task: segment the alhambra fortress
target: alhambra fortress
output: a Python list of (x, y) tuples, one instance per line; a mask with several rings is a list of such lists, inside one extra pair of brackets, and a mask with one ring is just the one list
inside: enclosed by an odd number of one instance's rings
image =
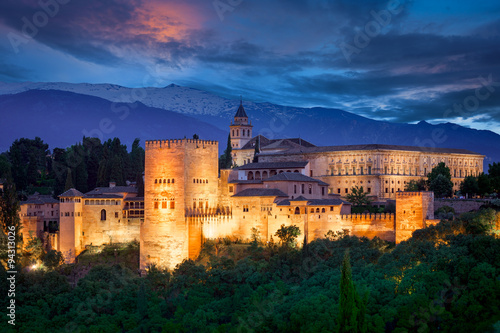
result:
[[(112, 242), (126, 242), (136, 240), (140, 242), (140, 267), (145, 270), (151, 263), (171, 270), (185, 259), (197, 257), (205, 240), (230, 236), (245, 240), (251, 238), (252, 228), (256, 228), (264, 242), (269, 240), (281, 226), (297, 225), (306, 242), (322, 237), (329, 231), (349, 230), (351, 235), (375, 237), (398, 243), (410, 237), (413, 231), (438, 222), (434, 217), (434, 196), (432, 192), (402, 192), (408, 181), (422, 179), (441, 161), (450, 168), (455, 191), (467, 175), (479, 175), (483, 170), (484, 156), (467, 150), (371, 144), (342, 146), (316, 146), (300, 138), (274, 139), (251, 135), (253, 128), (241, 103), (229, 128), (230, 132), (234, 168), (218, 170), (218, 142), (192, 139), (154, 140), (145, 142), (144, 197), (138, 197), (136, 186), (114, 186), (97, 188), (85, 194), (73, 189), (62, 193), (57, 201), (49, 196), (35, 195), (22, 202), (20, 214), (23, 225), (23, 235), (26, 239), (30, 232), (43, 240), (48, 247), (61, 251), (68, 263), (74, 262), (77, 255), (90, 246), (98, 246)], [(396, 214), (351, 214), (351, 204), (344, 199), (354, 186), (362, 186), (375, 202), (396, 201)], [(252, 163), (257, 150), (258, 162)]]

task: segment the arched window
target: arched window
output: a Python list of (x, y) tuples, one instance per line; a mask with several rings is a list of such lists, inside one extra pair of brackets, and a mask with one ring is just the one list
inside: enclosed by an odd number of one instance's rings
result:
[(300, 210), (299, 207), (296, 207), (295, 210), (295, 214), (298, 214), (296, 215), (300, 214)]
[(318, 208), (316, 208), (316, 213), (319, 213), (320, 211), (320, 209)]
[(321, 212), (324, 213), (325, 213), (325, 208), (322, 208)]
[(107, 210), (103, 209), (101, 211), (101, 221), (105, 221), (106, 219), (106, 211)]

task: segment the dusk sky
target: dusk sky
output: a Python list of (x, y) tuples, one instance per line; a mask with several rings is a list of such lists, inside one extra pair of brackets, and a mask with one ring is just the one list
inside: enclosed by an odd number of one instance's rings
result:
[(236, 98), (242, 94), (246, 100), (307, 107), (316, 106), (338, 108), (371, 118), (402, 122), (453, 122), (479, 129), (490, 129), (500, 134), (500, 1), (377, 1), (300, 1), (196, 0), (192, 1), (90, 0), (2, 0), (0, 4), (0, 81), (9, 82), (31, 81), (35, 82), (110, 83), (131, 87), (162, 87), (171, 83), (206, 90), (225, 97)]

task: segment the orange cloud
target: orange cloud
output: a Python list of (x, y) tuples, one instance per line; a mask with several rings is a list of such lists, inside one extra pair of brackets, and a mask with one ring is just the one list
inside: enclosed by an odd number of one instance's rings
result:
[(144, 6), (136, 9), (137, 20), (137, 24), (130, 33), (137, 35), (147, 35), (151, 38), (159, 42), (167, 42), (175, 40), (182, 40), (187, 34), (191, 30), (201, 29), (204, 18), (199, 9), (195, 6), (184, 3), (177, 3), (161, 1), (157, 1), (149, 2)]

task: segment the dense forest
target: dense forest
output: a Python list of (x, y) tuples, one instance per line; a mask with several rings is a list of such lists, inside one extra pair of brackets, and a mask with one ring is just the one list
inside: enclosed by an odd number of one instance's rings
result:
[[(492, 332), (500, 330), (500, 240), (498, 236), (499, 205), (495, 200), (488, 208), (459, 216), (449, 215), (437, 225), (414, 232), (412, 238), (396, 246), (376, 238), (372, 240), (332, 232), (304, 246), (295, 246), (302, 241), (296, 227), (282, 227), (275, 235), (276, 240), (263, 245), (256, 231), (250, 244), (233, 239), (207, 241), (197, 261), (186, 260), (171, 272), (151, 267), (143, 278), (138, 273), (138, 243), (114, 244), (82, 253), (74, 265), (55, 264), (34, 244), (23, 255), (28, 261), (40, 256), (47, 265), (32, 269), (23, 269), (17, 276), (16, 305), (16, 328), (1, 320), (1, 332), (290, 332)], [(0, 294), (7, 295), (6, 273), (3, 266), (0, 270)], [(7, 308), (7, 298), (1, 297), (1, 308)]]
[[(0, 323), (0, 331), (5, 332), (421, 332), (500, 332), (500, 200), (492, 199), (480, 211), (456, 215), (451, 207), (441, 207), (435, 214), (442, 219), (439, 224), (414, 232), (412, 238), (397, 245), (377, 239), (358, 238), (345, 232), (328, 232), (323, 238), (304, 245), (298, 228), (282, 226), (269, 243), (263, 243), (255, 230), (251, 241), (228, 238), (206, 241), (197, 260), (186, 260), (171, 272), (152, 267), (142, 277), (139, 271), (139, 243), (110, 244), (85, 250), (74, 264), (64, 265), (60, 251), (46, 251), (39, 239), (32, 237), (16, 255), (16, 326), (9, 325), (7, 316)], [(84, 192), (112, 181), (124, 186), (127, 180), (142, 179), (144, 152), (136, 139), (129, 153), (117, 138), (101, 143), (98, 139), (86, 138), (70, 148), (49, 150), (42, 140), (17, 139), (8, 151), (0, 156), (0, 178), (9, 179), (0, 198), (1, 243), (0, 254), (0, 295), (8, 295), (9, 275), (5, 269), (8, 256), (5, 237), (9, 226), (21, 227), (18, 214), (19, 198), (31, 193), (59, 193), (72, 186)], [(489, 176), (468, 177), (461, 187), (478, 195), (496, 192), (500, 175), (500, 165), (492, 164)], [(407, 191), (433, 186), (445, 193), (450, 190), (449, 169), (440, 164), (424, 182), (409, 184)], [(351, 200), (366, 210), (366, 194), (362, 188), (353, 191)], [(5, 310), (11, 298), (2, 296), (0, 306)]]
[(83, 137), (82, 141), (66, 149), (55, 148), (50, 152), (49, 147), (38, 137), (34, 139), (22, 138), (15, 141), (7, 152), (0, 154), (0, 179), (11, 179), (15, 185), (20, 194), (24, 197), (35, 192), (42, 194), (52, 194), (56, 196), (73, 187), (84, 193), (100, 186), (108, 186), (110, 181), (114, 181), (118, 185), (126, 185), (127, 181), (136, 182), (139, 188), (142, 183), (142, 174), (144, 170), (144, 162), (145, 154), (144, 150), (140, 145), (139, 139), (135, 139), (129, 153), (126, 146), (122, 144), (118, 138), (110, 139), (102, 143), (98, 138)]

